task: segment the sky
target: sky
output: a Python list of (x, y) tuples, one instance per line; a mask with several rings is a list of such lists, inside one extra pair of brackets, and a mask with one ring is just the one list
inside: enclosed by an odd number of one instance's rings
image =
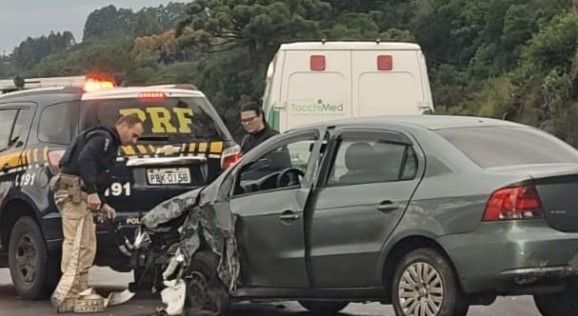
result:
[(58, 32), (71, 31), (77, 43), (82, 40), (82, 32), (87, 16), (93, 11), (112, 4), (119, 8), (127, 8), (136, 11), (144, 7), (156, 7), (162, 4), (166, 5), (170, 2), (190, 2), (185, 0), (0, 0), (0, 54), (10, 54), (15, 47), (28, 37), (39, 37), (43, 35), (48, 35), (52, 31)]

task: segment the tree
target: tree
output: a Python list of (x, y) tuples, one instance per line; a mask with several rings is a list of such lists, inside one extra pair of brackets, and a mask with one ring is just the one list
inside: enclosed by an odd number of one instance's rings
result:
[(18, 47), (16, 47), (11, 57), (16, 67), (20, 71), (28, 71), (43, 59), (50, 55), (67, 50), (74, 45), (74, 38), (71, 32), (66, 31), (63, 33), (57, 33), (51, 32), (49, 36), (43, 36), (36, 38), (29, 37), (24, 41), (20, 43)]
[(11, 56), (6, 56), (0, 55), (0, 78), (9, 78), (13, 77), (16, 73), (16, 70), (12, 61), (12, 60)]
[(114, 5), (110, 5), (100, 9), (96, 10), (90, 13), (86, 21), (83, 33), (83, 41), (94, 39), (100, 39), (110, 37), (114, 37), (129, 38), (133, 36), (133, 14), (132, 10), (124, 9), (118, 9), (118, 11)]
[(135, 13), (128, 9), (117, 9), (113, 4), (94, 11), (90, 13), (85, 24), (83, 40), (100, 39), (115, 37), (119, 37), (127, 40), (131, 40), (136, 36), (149, 36), (155, 34), (160, 33), (169, 29), (174, 29), (185, 17), (185, 3), (170, 3), (166, 6), (144, 8)]

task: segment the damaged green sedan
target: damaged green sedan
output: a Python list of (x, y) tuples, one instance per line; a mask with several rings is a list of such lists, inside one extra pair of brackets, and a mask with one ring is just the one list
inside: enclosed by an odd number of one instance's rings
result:
[(143, 270), (160, 265), (164, 284), (154, 286), (182, 293), (183, 298), (168, 307), (167, 314), (204, 312), (222, 316), (231, 302), (247, 300), (298, 300), (304, 307), (315, 312), (336, 313), (350, 302), (376, 301), (393, 305), (397, 316), (465, 315), (470, 305), (489, 305), (500, 295), (532, 294), (542, 315), (578, 315), (578, 151), (549, 134), (527, 126), (498, 120), (470, 117), (416, 116), (356, 119), (305, 126), (272, 138), (249, 153), (209, 185), (166, 201), (149, 212), (142, 220), (144, 228), (134, 244), (140, 249), (136, 261)]

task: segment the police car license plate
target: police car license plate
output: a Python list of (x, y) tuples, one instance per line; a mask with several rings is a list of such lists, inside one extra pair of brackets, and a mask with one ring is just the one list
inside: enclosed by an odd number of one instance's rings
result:
[(190, 170), (187, 168), (152, 168), (147, 170), (147, 176), (149, 184), (154, 185), (177, 184), (191, 184)]

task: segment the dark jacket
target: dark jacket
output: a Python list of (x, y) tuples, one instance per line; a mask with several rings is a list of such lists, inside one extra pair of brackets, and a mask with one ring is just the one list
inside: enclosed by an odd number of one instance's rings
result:
[(113, 166), (117, 156), (120, 144), (120, 138), (115, 128), (98, 127), (84, 132), (77, 136), (72, 144), (68, 148), (59, 163), (60, 168), (63, 173), (79, 176), (84, 181), (84, 190), (88, 193), (100, 193), (108, 185), (107, 176), (109, 168)]
[(266, 124), (264, 129), (255, 133), (251, 134), (247, 134), (242, 138), (241, 143), (241, 153), (246, 154), (250, 150), (257, 146), (264, 141), (269, 138), (275, 135), (279, 134), (279, 132), (271, 128)]

